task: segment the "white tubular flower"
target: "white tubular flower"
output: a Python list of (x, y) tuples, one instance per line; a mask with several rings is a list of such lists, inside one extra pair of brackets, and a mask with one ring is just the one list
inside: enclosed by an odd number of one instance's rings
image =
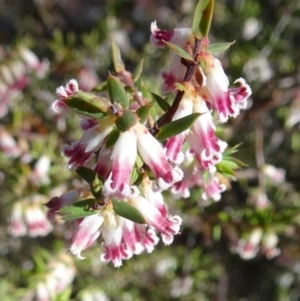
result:
[(229, 117), (236, 117), (239, 113), (240, 109), (245, 109), (247, 104), (247, 98), (252, 94), (250, 87), (246, 83), (244, 79), (240, 78), (235, 81), (235, 83), (239, 83), (241, 87), (235, 88), (229, 88), (229, 81), (223, 69), (221, 62), (217, 59), (213, 57), (208, 53), (204, 53), (203, 58), (205, 62), (205, 67), (203, 68), (203, 72), (206, 77), (206, 85), (210, 95), (210, 100), (214, 109), (218, 112), (220, 122), (225, 123)]
[(21, 150), (18, 145), (14, 138), (7, 132), (4, 128), (0, 127), (0, 149), (3, 153), (4, 154), (9, 157), (15, 158), (21, 155)]
[(91, 246), (94, 241), (98, 238), (100, 234), (100, 230), (99, 229), (102, 224), (104, 220), (104, 219), (101, 215), (97, 213), (86, 217), (81, 221), (73, 239), (72, 244), (69, 250), (72, 254), (77, 256), (80, 259), (84, 259), (86, 258), (81, 256), (81, 252)]
[(94, 156), (94, 152), (100, 149), (105, 139), (112, 129), (113, 127), (113, 118), (108, 117), (99, 121), (97, 125), (93, 127), (86, 130), (82, 136), (81, 140), (74, 142), (70, 145), (65, 145), (62, 150), (63, 155), (68, 158), (69, 158), (68, 163), (68, 169), (74, 169), (78, 166), (83, 165), (87, 162)]
[(45, 155), (42, 155), (36, 163), (34, 167), (34, 169), (30, 175), (29, 178), (31, 182), (38, 186), (45, 184), (49, 184), (50, 180), (47, 174), (50, 168), (51, 161), (49, 156)]
[[(169, 160), (175, 163), (176, 164), (180, 164), (184, 161), (184, 156), (182, 152), (181, 151), (182, 146), (189, 131), (190, 130), (186, 130), (181, 133), (168, 139), (168, 140), (165, 146), (166, 148), (166, 154)], [(172, 119), (172, 121), (174, 121), (189, 115), (193, 113), (193, 99), (190, 93), (185, 93), (181, 101), (177, 110)]]
[(265, 254), (268, 259), (271, 259), (279, 255), (281, 251), (277, 246), (279, 240), (277, 235), (273, 232), (268, 232), (263, 235), (263, 236), (261, 248), (263, 253)]
[(135, 131), (131, 130), (121, 133), (115, 145), (112, 152), (112, 170), (108, 178), (105, 183), (103, 188), (103, 192), (105, 196), (112, 196), (114, 195), (122, 197), (128, 197), (131, 193), (130, 182), (130, 178), (133, 167), (136, 160), (137, 154), (137, 139)]
[(25, 220), (27, 226), (28, 234), (31, 237), (41, 236), (45, 236), (51, 232), (53, 228), (52, 224), (50, 223), (46, 217), (45, 213), (41, 210), (40, 205), (35, 204), (27, 206), (24, 210)]
[(178, 216), (167, 217), (162, 215), (156, 207), (150, 202), (141, 196), (138, 196), (129, 200), (129, 203), (137, 209), (143, 216), (148, 224), (153, 227), (160, 232), (163, 240), (164, 244), (168, 245), (173, 242), (174, 235), (179, 234), (180, 226), (183, 220)]
[[(157, 47), (164, 47), (166, 42), (170, 42), (175, 44), (182, 48), (185, 48), (189, 45), (193, 45), (194, 39), (190, 28), (180, 28), (169, 31), (167, 30), (162, 30), (157, 27), (156, 21), (151, 23), (151, 33), (150, 42)], [(164, 81), (162, 88), (162, 92), (166, 93), (173, 90), (175, 82), (181, 82), (183, 78), (186, 71), (186, 67), (181, 63), (181, 57), (176, 54), (172, 54), (172, 60), (171, 65), (169, 70), (162, 70), (161, 74)]]
[(27, 232), (26, 225), (23, 219), (23, 214), (24, 206), (22, 206), (21, 202), (16, 202), (13, 206), (10, 218), (9, 219), (9, 224), (8, 231), (12, 236), (17, 237), (18, 237), (26, 235)]
[(211, 172), (215, 172), (215, 164), (221, 161), (222, 157), (222, 154), (227, 146), (227, 144), (216, 137), (215, 132), (215, 126), (211, 114), (208, 109), (204, 100), (198, 97), (197, 102), (194, 106), (194, 112), (198, 112), (202, 114), (197, 119), (194, 123), (188, 136), (187, 140), (200, 165), (201, 169), (205, 170), (209, 170)]
[(143, 160), (150, 168), (157, 179), (157, 183), (160, 189), (164, 190), (167, 189), (175, 183), (181, 180), (183, 176), (182, 171), (177, 167), (172, 167), (168, 162), (165, 150), (161, 145), (150, 133), (145, 126), (141, 124), (137, 124), (138, 138), (137, 143), (138, 151)]
[(162, 193), (159, 191), (154, 191), (153, 188), (153, 183), (148, 177), (144, 177), (144, 178), (141, 184), (141, 188), (144, 194), (145, 198), (155, 206), (160, 212), (163, 216), (166, 216), (167, 214), (167, 210), (165, 205), (164, 202)]
[(275, 185), (283, 183), (285, 180), (285, 170), (281, 168), (278, 168), (272, 165), (267, 164), (265, 165), (264, 165), (262, 170), (265, 176)]
[(189, 151), (187, 151), (185, 155), (185, 159), (181, 165), (184, 175), (183, 179), (172, 186), (171, 192), (176, 195), (180, 194), (179, 195), (184, 198), (188, 198), (190, 195), (190, 190), (193, 186), (197, 185), (199, 186), (202, 182), (202, 178), (200, 178), (200, 173), (197, 167), (198, 165), (194, 155)]
[(225, 184), (221, 184), (218, 177), (213, 173), (210, 173), (209, 171), (207, 180), (202, 184), (203, 188), (202, 199), (206, 201), (210, 198), (211, 198), (215, 201), (219, 201), (221, 198), (221, 193), (225, 191), (226, 190), (226, 186)]
[(259, 245), (263, 234), (263, 230), (261, 228), (257, 228), (253, 230), (252, 230), (246, 240), (240, 239), (238, 243), (237, 252), (240, 256), (243, 259), (248, 260), (254, 258), (257, 254), (259, 250)]
[(104, 250), (104, 253), (100, 255), (100, 260), (104, 262), (112, 262), (115, 267), (118, 267), (122, 265), (122, 260), (126, 260), (132, 257), (132, 252), (125, 247), (127, 246), (122, 243), (123, 233), (123, 221), (120, 217), (116, 215), (112, 212), (105, 212), (105, 222), (102, 228), (102, 236), (104, 240), (103, 246)]

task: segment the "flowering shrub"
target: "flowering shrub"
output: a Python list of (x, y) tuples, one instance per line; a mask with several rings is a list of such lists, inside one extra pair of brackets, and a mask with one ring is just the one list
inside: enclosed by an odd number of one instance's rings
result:
[[(141, 91), (138, 79), (126, 70), (117, 47), (113, 43), (115, 75), (108, 74), (107, 81), (94, 88), (102, 94), (90, 93), (81, 91), (76, 80), (71, 80), (64, 86), (59, 87), (56, 91), (58, 98), (52, 105), (52, 109), (58, 113), (74, 111), (81, 116), (80, 126), (84, 132), (79, 140), (63, 147), (63, 153), (68, 161), (68, 168), (77, 172), (87, 183), (75, 192), (68, 192), (47, 202), (48, 216), (58, 215), (68, 220), (76, 219), (78, 226), (69, 251), (83, 260), (81, 252), (87, 248), (101, 235), (103, 240), (102, 261), (112, 262), (116, 267), (122, 265), (122, 261), (142, 252), (152, 252), (159, 239), (155, 231), (160, 232), (163, 243), (167, 245), (171, 244), (174, 236), (180, 233), (181, 218), (177, 215), (170, 215), (165, 204), (162, 192), (169, 189), (175, 194), (181, 194), (184, 198), (190, 195), (189, 190), (198, 185), (203, 189), (202, 199), (220, 200), (220, 194), (227, 188), (218, 180), (217, 163), (221, 164), (218, 172), (222, 173), (222, 156), (228, 144), (216, 136), (216, 125), (212, 114), (216, 112), (221, 123), (227, 122), (229, 117), (236, 117), (241, 109), (245, 109), (251, 90), (242, 77), (235, 81), (240, 87), (229, 88), (229, 81), (219, 60), (214, 57), (211, 52), (229, 47), (230, 43), (224, 45), (210, 44), (207, 36), (213, 9), (212, 1), (206, 8), (200, 0), (194, 16), (193, 28), (180, 28), (170, 31), (158, 29), (156, 22), (152, 22), (150, 41), (157, 47), (168, 46), (174, 51), (169, 71), (162, 71), (163, 84), (162, 91), (176, 94), (174, 101), (170, 105), (163, 96), (155, 95), (156, 104)], [(190, 171), (184, 172), (184, 164), (189, 164)], [(161, 113), (155, 106), (160, 106), (165, 113)], [(199, 19), (204, 23), (204, 29), (200, 26)]]
[[(50, 1), (1, 1), (0, 6), (0, 119), (0, 217), (0, 295), (3, 300), (170, 300), (246, 300), (281, 301), (298, 298), (299, 218), (299, 88), (297, 40), (297, 1), (286, 0), (283, 9), (281, 1), (249, 2), (200, 0), (196, 5), (189, 0), (179, 1)], [(10, 19), (13, 13), (21, 18)]]

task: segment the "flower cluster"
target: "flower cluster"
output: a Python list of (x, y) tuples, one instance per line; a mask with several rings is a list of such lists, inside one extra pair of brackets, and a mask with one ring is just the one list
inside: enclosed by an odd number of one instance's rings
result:
[[(247, 104), (247, 99), (251, 94), (251, 90), (242, 77), (233, 82), (239, 84), (239, 87), (229, 88), (229, 81), (223, 69), (220, 61), (212, 56), (207, 49), (209, 42), (207, 38), (204, 38), (196, 58), (199, 64), (194, 76), (190, 83), (183, 83), (185, 89), (185, 93), (172, 120), (178, 119), (193, 113), (201, 113), (200, 117), (196, 120), (191, 128), (184, 132), (169, 139), (166, 144), (167, 154), (170, 160), (177, 162), (183, 162), (183, 169), (188, 168), (188, 177), (186, 174), (183, 180), (175, 185), (173, 191), (176, 193), (180, 193), (182, 197), (189, 197), (189, 191), (191, 187), (196, 185), (202, 187), (204, 191), (202, 197), (203, 201), (211, 198), (217, 201), (221, 198), (220, 194), (226, 189), (225, 185), (220, 183), (219, 179), (216, 173), (216, 164), (221, 162), (223, 153), (227, 146), (226, 142), (220, 140), (216, 135), (216, 128), (212, 113), (216, 112), (221, 123), (227, 122), (230, 117), (236, 117), (239, 113), (241, 109), (245, 109)], [(194, 47), (194, 41), (191, 29), (185, 28), (176, 29), (172, 31), (161, 30), (157, 26), (155, 21), (151, 25), (151, 36), (150, 40), (155, 46), (160, 47), (165, 46), (167, 41), (173, 43), (188, 51)], [(162, 92), (176, 91), (176, 83), (184, 81), (186, 69), (182, 63), (182, 58), (174, 52), (171, 64), (169, 69), (162, 71), (163, 82)], [(183, 142), (187, 140), (188, 146), (185, 156), (181, 153)]]
[(276, 256), (280, 255), (280, 250), (277, 246), (278, 241), (278, 237), (275, 232), (271, 231), (264, 232), (262, 228), (256, 228), (251, 231), (245, 239), (240, 238), (236, 247), (232, 249), (233, 252), (239, 254), (241, 258), (248, 260), (253, 258), (257, 255), (259, 251), (263, 254), (269, 259), (271, 259)]
[(9, 226), (8, 231), (12, 236), (17, 237), (27, 235), (31, 237), (41, 236), (45, 236), (51, 232), (53, 228), (52, 224), (48, 220), (43, 209), (42, 210), (42, 205), (45, 201), (46, 196), (35, 194), (37, 195), (30, 196), (15, 202), (12, 208), (11, 215), (9, 221)]
[(36, 287), (35, 294), (35, 300), (40, 301), (49, 301), (59, 297), (73, 281), (76, 275), (76, 271), (73, 263), (70, 257), (61, 254), (52, 259), (53, 260), (48, 263), (47, 268), (47, 272), (38, 283), (35, 283)]
[(50, 63), (46, 60), (40, 61), (34, 52), (29, 49), (25, 47), (20, 47), (16, 49), (10, 54), (6, 54), (3, 48), (0, 47), (0, 60), (6, 62), (1, 64), (0, 65), (0, 78), (1, 76), (0, 85), (0, 118), (4, 116), (8, 113), (8, 106), (13, 100), (17, 98), (22, 94), (22, 90), (29, 84), (30, 79), (29, 74), (34, 73), (40, 78), (44, 77), (47, 71)]
[[(195, 120), (183, 129), (170, 134), (163, 126), (158, 132), (167, 136), (163, 145), (150, 124), (152, 117), (148, 111), (145, 119), (143, 113), (149, 106), (149, 102), (134, 84), (130, 73), (125, 70), (117, 70), (117, 77), (109, 75), (106, 83), (109, 99), (94, 94), (81, 91), (76, 80), (71, 80), (63, 87), (59, 87), (56, 91), (58, 98), (52, 105), (53, 110), (60, 113), (73, 109), (80, 114), (83, 133), (79, 140), (63, 147), (62, 152), (66, 158), (68, 168), (77, 172), (88, 183), (79, 188), (52, 199), (47, 204), (49, 218), (53, 219), (57, 216), (72, 218), (71, 208), (81, 208), (81, 212), (74, 217), (77, 227), (70, 249), (71, 253), (83, 259), (81, 252), (86, 249), (101, 236), (103, 241), (103, 252), (99, 258), (106, 263), (110, 261), (116, 266), (120, 266), (122, 262), (143, 251), (151, 252), (159, 239), (156, 232), (160, 233), (164, 244), (169, 245), (180, 231), (181, 217), (169, 215), (162, 192), (168, 190), (187, 198), (193, 185), (203, 187), (203, 200), (213, 199), (218, 200), (226, 187), (218, 178), (216, 165), (222, 161), (222, 157), (227, 144), (216, 136), (216, 127), (214, 123), (213, 110), (218, 114), (220, 122), (226, 122), (229, 117), (236, 117), (241, 109), (246, 108), (246, 100), (252, 92), (244, 79), (237, 79), (238, 88), (229, 88), (228, 80), (221, 66), (221, 62), (212, 56), (207, 49), (208, 41), (206, 37), (195, 56), (198, 66), (191, 80), (185, 81), (186, 66), (178, 54), (174, 54), (170, 70), (162, 72), (163, 82), (162, 92), (176, 92), (176, 83), (180, 82), (183, 93), (175, 113), (171, 116), (170, 121), (177, 124), (183, 120), (189, 120), (190, 116), (196, 116)], [(173, 31), (161, 31), (154, 22), (151, 27), (152, 34), (150, 40), (158, 47), (164, 46), (166, 40), (176, 44), (186, 51), (196, 46), (190, 29), (177, 29)]]

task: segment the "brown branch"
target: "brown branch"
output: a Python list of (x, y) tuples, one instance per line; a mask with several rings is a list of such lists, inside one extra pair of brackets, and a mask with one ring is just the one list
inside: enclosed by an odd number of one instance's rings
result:
[[(183, 91), (178, 91), (174, 100), (168, 112), (166, 112), (164, 116), (156, 122), (150, 131), (154, 136), (159, 130), (159, 128), (168, 123), (172, 121), (172, 119), (176, 112), (178, 108), (182, 98), (185, 92)], [(192, 79), (197, 69), (198, 65), (197, 60), (196, 62), (196, 57), (200, 50), (201, 46), (201, 40), (195, 38), (195, 44), (193, 52), (193, 61), (189, 62), (187, 65), (187, 69), (184, 77), (182, 82), (190, 82)]]

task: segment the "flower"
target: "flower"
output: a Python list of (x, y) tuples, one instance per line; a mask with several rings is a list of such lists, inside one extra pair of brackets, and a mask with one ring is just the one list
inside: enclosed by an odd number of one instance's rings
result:
[(235, 88), (229, 88), (229, 81), (223, 69), (220, 61), (212, 56), (208, 52), (204, 52), (199, 55), (199, 60), (203, 62), (203, 67), (200, 67), (206, 77), (206, 85), (208, 93), (208, 101), (211, 102), (213, 107), (217, 112), (219, 116), (219, 121), (222, 123), (227, 122), (229, 117), (236, 117), (239, 113), (240, 109), (245, 109), (247, 104), (246, 100), (252, 94), (250, 87), (246, 84), (245, 80), (241, 78), (237, 79), (234, 83), (239, 83), (241, 87)]
[(49, 157), (46, 155), (42, 155), (36, 163), (32, 172), (29, 177), (29, 180), (33, 183), (38, 186), (46, 184), (49, 184), (50, 180), (47, 174), (49, 170), (51, 162)]
[(194, 111), (202, 114), (198, 117), (194, 123), (188, 136), (187, 140), (191, 148), (191, 150), (195, 155), (200, 165), (201, 169), (206, 170), (213, 172), (215, 171), (215, 164), (221, 161), (222, 157), (222, 154), (227, 146), (227, 143), (222, 141), (216, 137), (215, 132), (216, 129), (212, 118), (211, 114), (208, 109), (205, 101), (199, 96), (197, 96), (194, 106)]
[[(194, 45), (194, 39), (190, 28), (180, 28), (169, 31), (165, 30), (162, 30), (157, 27), (156, 21), (151, 23), (151, 33), (150, 42), (157, 47), (163, 47), (166, 45), (165, 42), (170, 42), (175, 44), (184, 49), (187, 45)], [(173, 54), (170, 69), (161, 71), (161, 75), (164, 81), (162, 88), (163, 94), (174, 90), (174, 83), (182, 81), (185, 74), (186, 68), (181, 62), (181, 57), (176, 54)]]
[(161, 212), (150, 202), (146, 199), (141, 196), (134, 197), (129, 200), (129, 204), (136, 208), (143, 216), (148, 224), (154, 228), (161, 233), (164, 244), (168, 245), (173, 242), (173, 237), (179, 233), (181, 222), (182, 224), (182, 219), (178, 216), (167, 217), (161, 214)]
[(31, 237), (41, 236), (45, 236), (51, 232), (53, 228), (52, 224), (47, 220), (45, 213), (41, 208), (41, 204), (45, 199), (45, 197), (41, 195), (34, 195), (26, 198), (22, 200), (18, 201), (13, 205), (11, 215), (9, 220), (9, 224), (8, 231), (12, 236), (16, 237), (23, 236), (27, 234)]
[(137, 154), (137, 137), (135, 131), (131, 129), (122, 133), (121, 133), (113, 149), (111, 157), (112, 159), (112, 163), (111, 172), (109, 176), (104, 185), (104, 193), (106, 196), (111, 195), (128, 196), (131, 194), (130, 183), (130, 178), (132, 170), (136, 160)]
[(80, 141), (76, 141), (69, 145), (65, 145), (62, 150), (63, 155), (68, 158), (69, 158), (68, 163), (68, 169), (74, 169), (78, 166), (85, 165), (85, 163), (89, 161), (94, 156), (94, 152), (99, 150), (108, 134), (110, 133), (113, 127), (114, 118), (110, 115), (109, 117), (101, 119), (96, 125), (92, 127), (87, 129), (82, 136)]
[(84, 259), (81, 255), (82, 251), (87, 248), (101, 235), (103, 239), (103, 247), (104, 251), (100, 257), (101, 261), (108, 262), (112, 262), (116, 268), (117, 267), (122, 265), (122, 260), (126, 260), (130, 258), (135, 254), (139, 254), (143, 251), (152, 252), (154, 246), (158, 243), (158, 239), (155, 233), (152, 229), (146, 229), (145, 225), (136, 224), (115, 214), (112, 208), (111, 202), (108, 202), (106, 206), (98, 213), (85, 217), (80, 223), (70, 248), (70, 252), (79, 258)]
[(263, 230), (261, 228), (257, 228), (252, 230), (249, 234), (247, 239), (246, 240), (242, 239), (239, 240), (237, 250), (236, 250), (240, 257), (247, 260), (254, 258), (257, 254), (259, 250), (259, 245), (263, 234)]

